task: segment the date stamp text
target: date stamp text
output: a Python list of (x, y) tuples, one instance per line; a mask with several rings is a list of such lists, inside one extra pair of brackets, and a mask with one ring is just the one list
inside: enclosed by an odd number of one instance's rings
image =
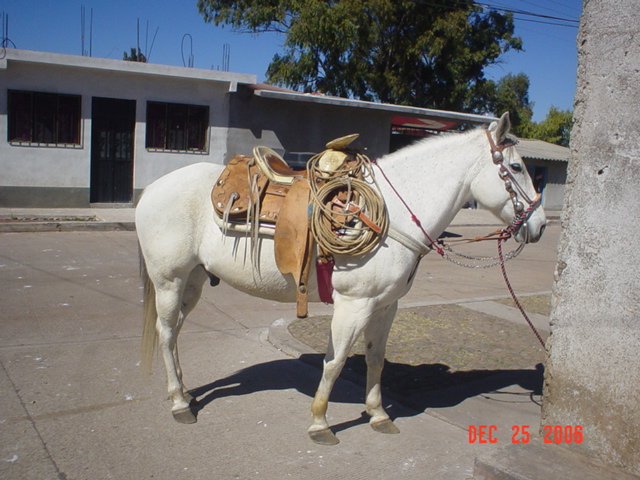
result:
[[(554, 426), (546, 425), (542, 427), (541, 435), (543, 443), (552, 444), (561, 444), (582, 443), (584, 438), (583, 429), (582, 425), (556, 425)], [(468, 443), (491, 444), (498, 443), (505, 440), (507, 435), (500, 432), (496, 425), (470, 425), (468, 429)], [(529, 443), (531, 439), (530, 425), (513, 425), (508, 435), (511, 443)]]

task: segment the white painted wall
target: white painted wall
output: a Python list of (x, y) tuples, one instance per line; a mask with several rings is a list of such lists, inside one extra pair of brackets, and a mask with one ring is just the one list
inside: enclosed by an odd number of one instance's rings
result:
[[(90, 188), (91, 132), (91, 102), (93, 96), (136, 100), (136, 121), (134, 167), (134, 189), (141, 189), (164, 174), (186, 165), (202, 161), (223, 163), (226, 152), (226, 140), (229, 111), (228, 92), (236, 88), (237, 83), (255, 83), (255, 76), (185, 68), (35, 52), (8, 49), (6, 58), (0, 61), (0, 173), (0, 186), (35, 187)], [(79, 147), (65, 147), (25, 145), (11, 145), (7, 140), (7, 93), (8, 89), (82, 95), (82, 141)], [(204, 153), (175, 153), (146, 151), (146, 101), (208, 105), (210, 109), (208, 151)]]

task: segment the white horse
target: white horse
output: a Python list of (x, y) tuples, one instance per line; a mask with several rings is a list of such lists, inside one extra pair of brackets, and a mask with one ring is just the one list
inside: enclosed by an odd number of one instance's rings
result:
[[(487, 129), (478, 129), (462, 134), (451, 134), (423, 141), (383, 157), (374, 168), (390, 218), (390, 231), (371, 252), (358, 256), (336, 256), (333, 274), (334, 307), (329, 344), (321, 380), (311, 408), (313, 419), (309, 434), (316, 443), (335, 444), (338, 440), (330, 429), (326, 417), (330, 392), (357, 338), (364, 332), (367, 364), (366, 407), (372, 428), (383, 433), (399, 433), (382, 406), (380, 382), (388, 334), (400, 299), (410, 290), (418, 261), (430, 250), (430, 242), (442, 233), (465, 203), (473, 199), (508, 224), (513, 221), (524, 200), (529, 204), (524, 222), (514, 235), (518, 242), (536, 242), (542, 234), (546, 223), (544, 211), (533, 199), (536, 194), (523, 162), (507, 135), (510, 125), (507, 113)], [(281, 274), (275, 263), (272, 237), (260, 238), (259, 275), (245, 256), (247, 237), (244, 233), (227, 232), (226, 237), (214, 221), (214, 212), (210, 196), (213, 186), (224, 167), (216, 164), (198, 163), (175, 171), (157, 180), (146, 189), (137, 207), (136, 224), (143, 262), (145, 316), (143, 338), (143, 358), (149, 370), (154, 347), (157, 342), (166, 367), (168, 387), (174, 418), (181, 423), (194, 423), (196, 418), (189, 405), (195, 401), (183, 384), (176, 340), (185, 319), (199, 299), (204, 282), (210, 277), (213, 285), (217, 278), (248, 294), (281, 302), (295, 302), (296, 286), (291, 276)], [(309, 301), (320, 301), (313, 266), (309, 282)], [(408, 207), (421, 222), (421, 228), (412, 220)]]

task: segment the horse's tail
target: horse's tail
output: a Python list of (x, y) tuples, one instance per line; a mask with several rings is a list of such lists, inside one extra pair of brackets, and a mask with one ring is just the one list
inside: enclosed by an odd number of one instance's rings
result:
[(157, 344), (157, 336), (156, 325), (157, 317), (155, 288), (148, 274), (144, 257), (139, 249), (140, 273), (143, 283), (144, 290), (143, 297), (143, 329), (142, 333), (141, 362), (142, 369), (146, 374), (150, 375), (152, 370), (153, 355)]

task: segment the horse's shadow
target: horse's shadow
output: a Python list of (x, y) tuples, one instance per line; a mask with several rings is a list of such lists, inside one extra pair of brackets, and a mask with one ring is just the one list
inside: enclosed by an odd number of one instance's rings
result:
[[(543, 368), (540, 364), (531, 369), (501, 370), (480, 370), (451, 372), (445, 364), (425, 364), (416, 366), (386, 362), (382, 381), (385, 397), (396, 400), (386, 409), (391, 418), (414, 416), (430, 408), (443, 408), (455, 406), (469, 398), (497, 391), (513, 385), (518, 385), (529, 392), (531, 399), (542, 393)], [(320, 380), (323, 354), (306, 354), (297, 359), (278, 360), (250, 366), (227, 377), (199, 387), (189, 392), (199, 401), (192, 407), (195, 414), (216, 400), (227, 397), (247, 395), (262, 391), (294, 389), (312, 398)], [(366, 366), (363, 355), (355, 355), (349, 358), (341, 376), (342, 380), (337, 382), (331, 394), (331, 402), (363, 404)], [(332, 427), (336, 432), (369, 421), (364, 413), (360, 418)]]

